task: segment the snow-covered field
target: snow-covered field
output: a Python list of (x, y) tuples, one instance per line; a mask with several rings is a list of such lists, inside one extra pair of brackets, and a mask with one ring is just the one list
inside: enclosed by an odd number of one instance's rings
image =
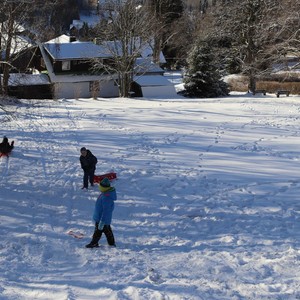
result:
[[(14, 140), (16, 147), (9, 159), (0, 158), (0, 299), (10, 300), (57, 299), (61, 300), (116, 299), (125, 300), (190, 299), (219, 300), (256, 299), (300, 299), (300, 97), (235, 95), (221, 99), (90, 99), (47, 101), (24, 101), (6, 106), (13, 115), (9, 116), (0, 111), (0, 138), (5, 135)], [(79, 149), (86, 145), (98, 158), (97, 174), (116, 171), (119, 178), (113, 183), (119, 193), (112, 226), (118, 248), (109, 248), (103, 235), (99, 249), (85, 249), (93, 231), (92, 215), (98, 192), (97, 187), (82, 192), (82, 173), (79, 163)], [(76, 239), (66, 234), (69, 229), (85, 233), (84, 239)]]

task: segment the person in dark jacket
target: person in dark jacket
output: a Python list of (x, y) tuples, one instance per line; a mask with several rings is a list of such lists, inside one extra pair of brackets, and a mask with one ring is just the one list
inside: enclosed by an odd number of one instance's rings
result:
[(81, 153), (80, 159), (81, 167), (82, 168), (84, 172), (83, 181), (83, 185), (82, 189), (88, 189), (88, 182), (90, 182), (90, 185), (93, 186), (94, 184), (94, 176), (96, 168), (97, 160), (97, 159), (92, 153), (92, 152), (84, 147), (82, 147), (80, 151)]
[(11, 152), (14, 147), (14, 141), (11, 142), (11, 145), (8, 141), (8, 139), (5, 135), (3, 138), (3, 140), (0, 144), (0, 153), (6, 155)]
[(95, 226), (94, 233), (92, 239), (90, 243), (86, 245), (86, 248), (92, 248), (99, 247), (98, 243), (103, 233), (105, 234), (107, 241), (109, 245), (115, 247), (115, 241), (113, 233), (111, 226), (112, 216), (114, 208), (114, 203), (117, 198), (116, 189), (112, 187), (108, 178), (104, 178), (100, 183), (99, 188), (101, 192), (96, 202), (93, 217), (93, 221), (95, 222)]

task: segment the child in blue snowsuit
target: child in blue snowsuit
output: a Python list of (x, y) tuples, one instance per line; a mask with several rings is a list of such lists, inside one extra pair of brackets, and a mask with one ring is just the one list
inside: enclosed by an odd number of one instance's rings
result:
[(108, 178), (104, 178), (100, 183), (99, 188), (101, 192), (96, 202), (93, 217), (95, 224), (95, 228), (92, 240), (86, 247), (89, 248), (99, 247), (98, 243), (103, 233), (104, 233), (107, 239), (108, 245), (116, 247), (113, 233), (110, 225), (112, 220), (112, 215), (114, 208), (114, 202), (117, 198), (116, 189), (112, 187)]

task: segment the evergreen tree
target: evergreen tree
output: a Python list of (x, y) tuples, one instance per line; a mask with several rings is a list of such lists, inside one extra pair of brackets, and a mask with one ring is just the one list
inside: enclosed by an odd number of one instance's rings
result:
[(215, 66), (215, 62), (214, 55), (211, 49), (212, 49), (207, 42), (202, 42), (196, 44), (192, 50), (188, 58), (188, 70), (185, 76), (184, 80), (184, 84), (185, 90), (184, 95), (190, 97), (210, 98), (213, 97), (225, 96), (229, 94), (228, 86), (221, 78), (220, 72)]

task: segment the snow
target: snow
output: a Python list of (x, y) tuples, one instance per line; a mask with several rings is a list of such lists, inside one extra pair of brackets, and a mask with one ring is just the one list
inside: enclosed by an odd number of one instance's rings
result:
[(80, 22), (85, 23), (90, 27), (94, 27), (98, 25), (101, 20), (101, 15), (100, 15), (95, 11), (80, 11), (80, 20), (73, 20), (73, 24), (78, 30), (80, 25)]
[[(0, 111), (1, 134), (15, 140), (15, 148), (10, 158), (0, 158), (0, 299), (10, 300), (55, 299), (122, 299), (203, 299), (207, 300), (246, 299), (300, 299), (300, 204), (299, 200), (300, 186), (300, 96), (276, 97), (276, 95), (258, 96), (234, 93), (230, 97), (214, 99), (88, 99), (48, 101), (36, 101), (24, 100), (19, 103), (9, 103), (6, 107), (10, 115)], [(79, 164), (79, 149), (86, 145), (98, 158), (97, 174), (115, 171), (119, 177), (113, 183), (118, 193), (112, 226), (118, 248), (109, 248), (103, 235), (99, 249), (85, 249), (93, 231), (92, 215), (98, 192), (97, 186), (82, 192), (82, 171)], [(70, 230), (84, 233), (84, 239), (76, 239), (66, 234)]]
[(47, 40), (47, 44), (60, 44), (71, 43), (70, 36), (66, 35), (67, 34), (63, 34), (55, 38), (48, 41)]
[[(11, 41), (11, 55), (15, 55), (20, 52), (30, 48), (34, 46), (25, 36), (19, 35), (17, 35), (13, 37)], [(4, 49), (5, 49), (7, 41), (8, 41), (8, 35), (1, 32), (1, 44), (2, 42), (1, 48)], [(5, 60), (5, 51), (3, 50), (1, 50), (0, 54), (0, 58), (4, 60)], [(23, 27), (22, 26), (18, 26), (19, 31), (23, 31)]]

